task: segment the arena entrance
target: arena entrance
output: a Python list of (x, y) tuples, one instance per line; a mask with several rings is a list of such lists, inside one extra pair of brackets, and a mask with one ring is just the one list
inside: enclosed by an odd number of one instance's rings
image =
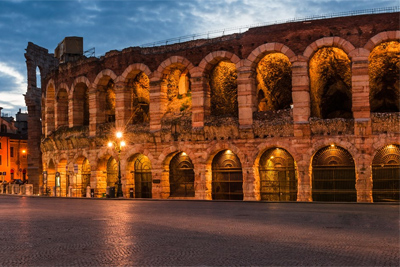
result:
[(243, 179), (241, 165), (239, 158), (230, 150), (223, 150), (218, 153), (215, 157), (212, 163), (212, 199), (215, 200), (219, 199), (236, 200), (243, 200)]
[(372, 163), (373, 195), (373, 202), (386, 202), (399, 201), (399, 192), (400, 188), (399, 184), (400, 176), (400, 145), (389, 145), (379, 150), (374, 158)]
[(285, 150), (280, 148), (272, 148), (263, 153), (260, 159), (259, 171), (261, 200), (272, 201), (297, 201), (297, 179), (295, 169), (295, 165), (293, 157)]
[(195, 176), (193, 171), (194, 167), (192, 162), (188, 155), (184, 152), (180, 152), (174, 156), (171, 160), (169, 170), (170, 168), (170, 174), (169, 178), (170, 182), (170, 197), (195, 197), (194, 182)]
[(321, 149), (314, 155), (312, 163), (312, 195), (313, 201), (353, 202), (357, 202), (357, 193), (355, 187), (356, 182), (354, 161), (350, 153), (344, 149), (335, 145), (331, 145)]
[(139, 154), (136, 159), (134, 163), (134, 171), (135, 193), (135, 198), (152, 198), (152, 182), (151, 163), (149, 159), (145, 155), (141, 154)]

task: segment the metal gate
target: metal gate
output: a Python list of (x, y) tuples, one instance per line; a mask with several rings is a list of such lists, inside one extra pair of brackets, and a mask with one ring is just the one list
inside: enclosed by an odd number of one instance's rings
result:
[(261, 200), (272, 201), (297, 201), (297, 179), (295, 170), (294, 159), (286, 150), (279, 148), (268, 149), (261, 157), (259, 171), (260, 177), (260, 186)]
[(381, 202), (400, 201), (399, 195), (400, 185), (400, 145), (389, 145), (379, 150), (374, 158), (372, 166), (373, 192), (373, 202)]
[(239, 158), (230, 150), (226, 150), (218, 153), (215, 157), (212, 164), (212, 199), (243, 200), (243, 181), (241, 165)]
[(355, 187), (356, 182), (354, 161), (351, 155), (344, 149), (340, 147), (332, 145), (321, 149), (314, 155), (312, 163), (312, 195), (313, 201), (323, 201), (346, 202), (357, 202), (357, 193)]
[(170, 184), (170, 197), (195, 197), (194, 184), (194, 177), (193, 164), (189, 157), (183, 151), (173, 157), (170, 163), (170, 178), (169, 176)]
[(141, 154), (137, 158), (134, 164), (134, 172), (135, 178), (134, 176), (135, 184), (135, 198), (152, 198), (152, 183), (151, 164), (149, 159), (145, 156)]

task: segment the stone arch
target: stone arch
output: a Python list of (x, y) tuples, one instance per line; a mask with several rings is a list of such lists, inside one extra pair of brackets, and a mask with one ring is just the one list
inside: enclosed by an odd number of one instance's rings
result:
[(89, 89), (91, 86), (89, 79), (83, 76), (80, 76), (74, 80), (71, 90), (70, 99), (72, 104), (70, 105), (69, 114), (72, 114), (70, 121), (70, 125), (75, 126), (85, 126), (89, 125), (90, 118), (90, 114), (89, 112), (90, 108), (89, 93)]
[(319, 149), (313, 156), (311, 161), (312, 173), (312, 199), (315, 201), (338, 201), (355, 202), (357, 201), (356, 178), (356, 164), (353, 155), (349, 151), (342, 147), (335, 144), (332, 144)]
[(177, 117), (190, 117), (192, 104), (191, 97), (191, 73), (194, 68), (193, 64), (185, 58), (180, 56), (172, 56), (162, 62), (154, 73), (160, 82), (160, 109), (163, 120), (165, 122)]
[(247, 58), (247, 60), (251, 63), (250, 67), (253, 72), (253, 76), (254, 75), (254, 71), (257, 67), (257, 66), (261, 59), (265, 57), (266, 54), (273, 53), (281, 53), (285, 55), (292, 63), (295, 59), (295, 54), (290, 48), (283, 44), (279, 43), (267, 43), (262, 45), (261, 45), (253, 50)]
[(335, 47), (343, 50), (348, 56), (355, 48), (350, 42), (342, 38), (338, 37), (325, 37), (320, 39), (319, 39), (307, 46), (308, 47), (304, 50), (303, 55), (305, 57), (306, 61), (309, 61), (312, 57), (320, 48), (327, 47)]
[(399, 65), (400, 57), (399, 55), (400, 51), (400, 40), (392, 40), (386, 35), (383, 36), (378, 35), (376, 39), (378, 39), (375, 47), (370, 51), (368, 59), (369, 91), (369, 99), (370, 111), (376, 113), (383, 113), (400, 112), (400, 107), (399, 99), (400, 97), (400, 80), (399, 75), (400, 69)]
[(364, 45), (364, 49), (368, 50), (370, 52), (378, 45), (384, 42), (393, 41), (399, 41), (400, 39), (400, 31), (386, 31), (377, 34), (368, 40), (366, 44)]
[[(254, 108), (255, 110), (262, 111), (282, 109), (288, 109), (293, 102), (292, 97), (292, 75), (291, 64), (295, 59), (295, 53), (288, 47), (280, 43), (268, 43), (260, 46), (253, 50), (251, 54), (246, 58), (250, 63), (250, 69), (251, 73), (249, 78), (252, 79), (255, 87), (255, 93), (257, 96), (257, 100), (258, 108)], [(270, 77), (264, 77), (273, 82), (268, 87), (260, 76), (263, 76), (261, 72), (260, 65), (262, 63), (269, 63), (266, 67), (270, 67), (287, 65), (286, 70), (281, 68), (277, 68)], [(270, 61), (274, 55), (275, 55), (275, 61), (278, 56), (278, 63), (271, 63)], [(273, 72), (264, 69), (268, 76)], [(282, 79), (282, 76), (289, 76), (285, 79)], [(287, 80), (287, 85), (281, 83)], [(266, 57), (271, 57), (270, 60)], [(282, 100), (282, 98), (287, 100)]]
[(119, 92), (121, 100), (123, 98), (123, 109), (121, 110), (122, 114), (123, 120), (126, 124), (135, 124), (148, 123), (150, 118), (149, 116), (150, 94), (150, 78), (152, 74), (149, 68), (145, 65), (141, 63), (136, 63), (129, 66), (125, 70), (122, 75), (118, 77), (116, 84), (123, 84), (123, 88), (122, 92)]
[(331, 46), (323, 46), (315, 52), (309, 61), (309, 76), (310, 82), (309, 86), (310, 90), (311, 116), (322, 119), (342, 118), (349, 119), (353, 118), (352, 105), (353, 101), (351, 71), (351, 62), (348, 55), (341, 49)]
[[(125, 189), (126, 196), (130, 195), (130, 197), (137, 198), (152, 198), (152, 164), (149, 158), (145, 154), (141, 153), (135, 153), (128, 157), (126, 161), (127, 162), (125, 179), (126, 183), (126, 191)], [(133, 195), (131, 194), (130, 189), (134, 189), (132, 191)]]
[(55, 130), (55, 108), (54, 110), (55, 102), (55, 85), (53, 80), (50, 80), (47, 84), (45, 94), (45, 106), (44, 104), (45, 110), (45, 134), (46, 136), (50, 134), (51, 132)]
[(110, 122), (115, 122), (116, 116), (115, 110), (116, 106), (115, 82), (117, 78), (114, 72), (109, 69), (107, 69), (100, 72), (93, 83), (89, 93), (90, 94), (94, 93), (96, 101), (96, 111), (95, 120), (97, 124), (101, 123)]
[(68, 86), (64, 83), (61, 83), (59, 87), (56, 92), (55, 115), (56, 128), (63, 126), (68, 126), (69, 118), (68, 114), (69, 115), (68, 111), (69, 107), (68, 108), (69, 100), (69, 90)]
[[(202, 74), (204, 99), (204, 112), (205, 116), (210, 115), (215, 115), (229, 117), (238, 117), (239, 113), (238, 102), (238, 86), (237, 82), (238, 68), (240, 64), (240, 58), (231, 52), (223, 51), (215, 51), (208, 54), (199, 64), (199, 69)], [(220, 74), (225, 71), (228, 76)], [(221, 81), (221, 75), (223, 79)]]

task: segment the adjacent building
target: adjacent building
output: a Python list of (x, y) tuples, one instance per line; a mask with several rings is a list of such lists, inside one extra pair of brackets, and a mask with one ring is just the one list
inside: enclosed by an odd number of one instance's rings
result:
[(27, 113), (22, 113), (20, 109), (16, 116), (16, 120), (12, 117), (1, 114), (0, 123), (0, 177), (1, 181), (10, 182), (18, 179), (25, 182), (28, 182), (27, 163), (27, 157), (28, 153), (27, 146)]

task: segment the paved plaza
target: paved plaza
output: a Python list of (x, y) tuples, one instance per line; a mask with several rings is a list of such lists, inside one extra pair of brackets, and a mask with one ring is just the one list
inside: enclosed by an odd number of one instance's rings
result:
[(78, 199), (36, 197), (23, 197), (0, 195), (0, 256), (0, 266), (147, 266), (151, 265), (174, 266), (268, 266), (272, 265), (299, 266), (327, 265), (332, 266), (399, 266), (399, 206), (394, 204), (358, 204), (233, 202), (138, 200)]

